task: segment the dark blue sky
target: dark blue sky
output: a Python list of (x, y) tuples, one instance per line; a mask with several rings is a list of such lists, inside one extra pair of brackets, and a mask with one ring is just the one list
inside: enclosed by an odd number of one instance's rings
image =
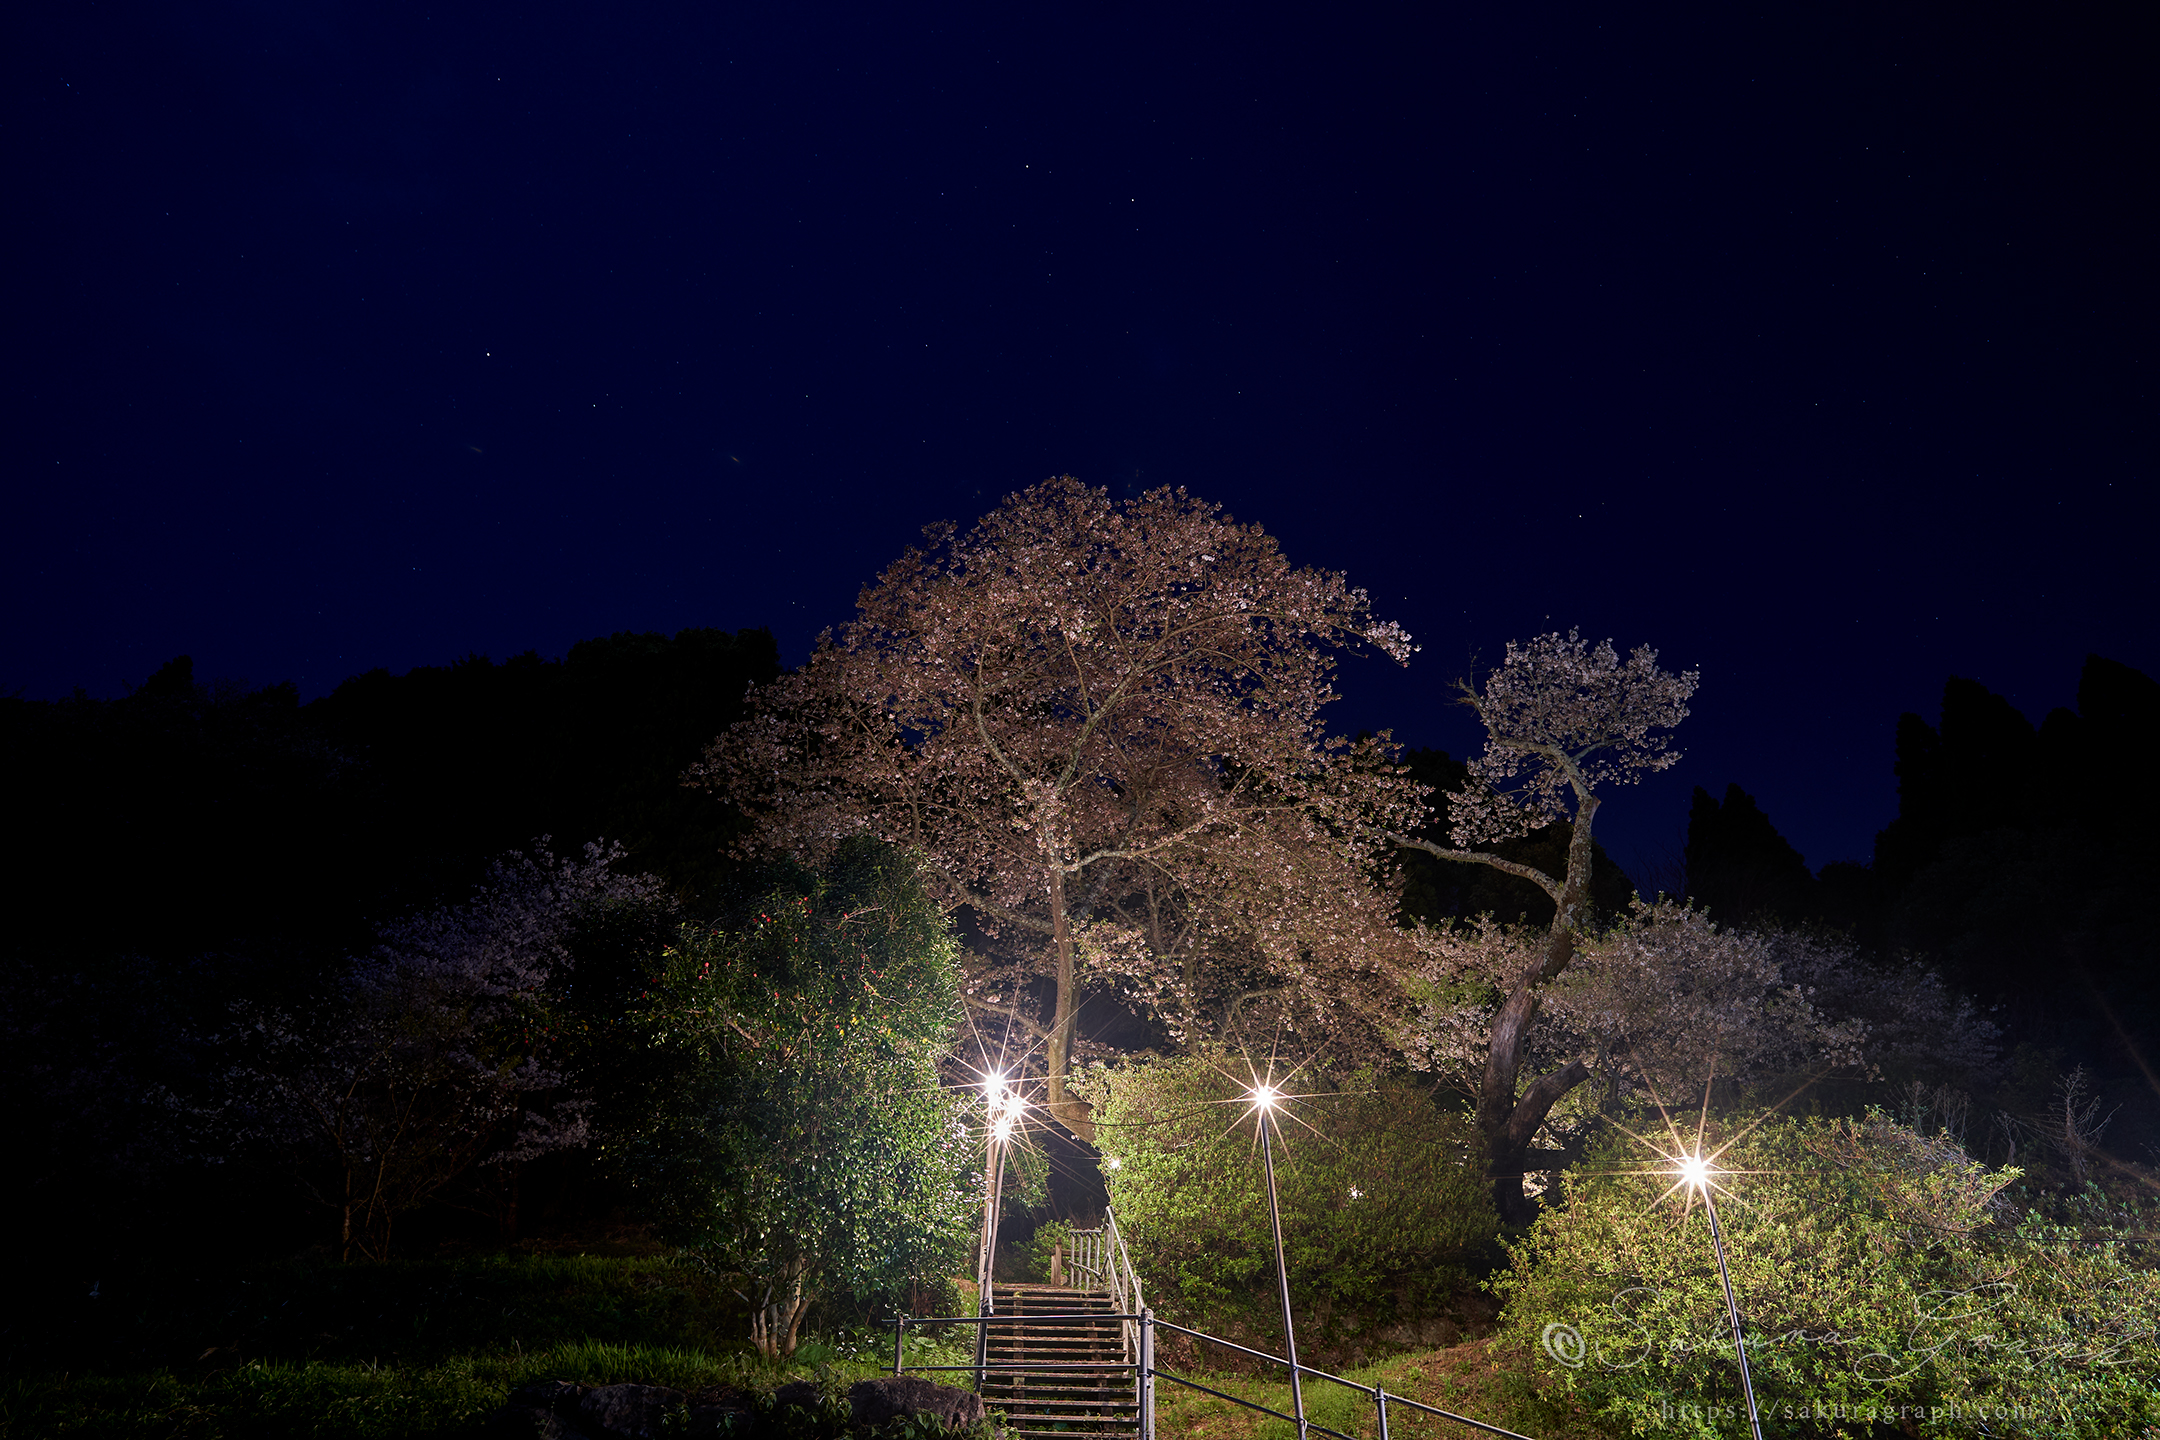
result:
[(114, 694), (182, 651), (205, 673), (326, 690), (354, 671), (541, 650), (621, 629), (771, 625), (791, 662), (927, 520), (972, 518), (1004, 492), (1056, 471), (1119, 489), (1180, 483), (1271, 529), (1298, 560), (1345, 569), (1425, 645), (1411, 671), (1349, 665), (1339, 723), (1467, 750), (1447, 682), (1513, 637), (1572, 624), (1704, 671), (1684, 764), (1600, 819), (1623, 861), (1677, 850), (1689, 788), (1743, 783), (1813, 862), (1863, 857), (1895, 806), (1890, 733), (1900, 710), (1933, 711), (1947, 674), (1974, 675), (2037, 717), (2070, 700), (2087, 651), (2160, 670), (2153, 623), (2154, 45), (2131, 11), (1797, 5), (1636, 15), (1585, 7), (904, 7), (73, 3), (12, 15), (4, 41), (9, 303), (1, 687)]

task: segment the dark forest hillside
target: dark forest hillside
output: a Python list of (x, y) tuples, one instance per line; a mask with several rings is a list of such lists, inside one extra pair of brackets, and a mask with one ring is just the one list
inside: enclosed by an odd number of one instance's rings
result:
[(2160, 747), (2160, 684), (2130, 667), (2093, 655), (2083, 667), (2075, 709), (2057, 708), (2036, 727), (2010, 703), (1971, 678), (1949, 679), (1937, 721), (1906, 713), (1895, 732), (1900, 813), (1878, 834), (1873, 865), (1832, 864), (1813, 875), (1748, 793), (1732, 784), (1721, 801), (1698, 787), (1690, 818), (1686, 868), (1688, 893), (1726, 923), (1826, 924), (1852, 933), (1878, 956), (1919, 956), (1988, 1007), (2033, 1074), (2028, 1089), (2045, 1087), (2043, 1076), (2083, 1063), (2098, 1073), (2102, 1090), (2129, 1106), (2112, 1138), (2137, 1148), (2160, 1138), (2153, 1119), (2159, 1113), (2160, 943), (2151, 926), (2160, 838), (2151, 818), (2160, 783), (2146, 759)]
[(8, 758), (6, 862), (12, 923), (0, 956), (0, 1067), (27, 1158), (15, 1194), (45, 1232), (97, 1251), (186, 1242), (274, 1246), (295, 1238), (260, 1219), (292, 1208), (213, 1168), (177, 1191), (162, 1182), (194, 1163), (177, 1135), (172, 1096), (196, 1091), (219, 1058), (204, 1045), (239, 1000), (283, 1005), (309, 996), (391, 916), (467, 893), (493, 857), (548, 836), (562, 856), (601, 835), (628, 848), (621, 869), (654, 873), (693, 906), (725, 878), (726, 809), (679, 779), (714, 734), (736, 720), (746, 687), (779, 672), (770, 634), (690, 629), (672, 636), (624, 634), (578, 644), (560, 661), (529, 655), (359, 676), (306, 706), (290, 684), (256, 688), (198, 681), (182, 656), (122, 700), (0, 701), (0, 744)]

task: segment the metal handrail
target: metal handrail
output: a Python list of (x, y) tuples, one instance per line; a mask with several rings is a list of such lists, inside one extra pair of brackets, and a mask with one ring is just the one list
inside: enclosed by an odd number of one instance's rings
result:
[(1140, 1280), (1131, 1264), (1130, 1255), (1116, 1221), (1114, 1209), (1106, 1206), (1103, 1226), (1091, 1230), (1070, 1232), (1074, 1247), (1072, 1269), (1093, 1281), (1087, 1288), (1099, 1287), (1107, 1291), (1117, 1309), (1129, 1316), (1121, 1327), (1124, 1347), (1128, 1362), (1137, 1358), (1140, 1346), (1139, 1317), (1144, 1308)]
[[(906, 1366), (903, 1335), (910, 1316), (895, 1318), (894, 1375), (914, 1371), (973, 1371), (979, 1392), (986, 1374), (1048, 1370), (1079, 1371), (1134, 1371), (1142, 1440), (1154, 1440), (1154, 1382), (1160, 1378), (1296, 1424), (1305, 1431), (1354, 1440), (1309, 1419), (1248, 1401), (1155, 1366), (1155, 1330), (1166, 1329), (1292, 1370), (1294, 1380), (1308, 1377), (1337, 1384), (1372, 1398), (1377, 1409), (1379, 1440), (1389, 1440), (1389, 1407), (1403, 1406), (1509, 1440), (1532, 1440), (1515, 1432), (1322, 1371), (1156, 1318), (1145, 1308), (1140, 1282), (1112, 1208), (1106, 1206), (1102, 1227), (1072, 1233), (1071, 1269), (1088, 1282), (1079, 1288), (1107, 1290), (1115, 1308), (1113, 1313), (993, 1314), (991, 1265), (996, 1238), (996, 1207), (1001, 1195), (1002, 1167), (994, 1157), (978, 1271), (980, 1282), (977, 1317), (915, 1318), (917, 1325), (968, 1324), (978, 1325), (974, 1365)], [(987, 1343), (992, 1323), (1118, 1320), (1125, 1357), (1123, 1362), (1074, 1362), (1046, 1367), (1035, 1363), (993, 1363), (988, 1360)]]
[[(1130, 1313), (1079, 1312), (1060, 1314), (956, 1317), (899, 1317), (887, 1322), (896, 1326), (893, 1375), (911, 1372), (1043, 1373), (1135, 1371), (1143, 1435), (1154, 1440), (1153, 1385), (1159, 1378), (1295, 1424), (1296, 1417), (1160, 1368), (1154, 1364), (1154, 1331), (1169, 1330), (1278, 1366), (1289, 1366), (1288, 1360), (1140, 1312)], [(904, 1358), (904, 1331), (911, 1318), (917, 1325), (974, 1324), (983, 1338), (991, 1324), (1036, 1321), (1116, 1320), (1137, 1327), (1141, 1336), (1138, 1359), (1121, 1362), (981, 1362), (964, 1365), (907, 1365)], [(1379, 1440), (1389, 1440), (1388, 1413), (1391, 1407), (1405, 1407), (1508, 1440), (1533, 1440), (1516, 1432), (1301, 1364), (1296, 1367), (1302, 1376), (1337, 1384), (1371, 1398), (1377, 1408)], [(1355, 1438), (1308, 1419), (1306, 1430), (1347, 1440)]]
[[(1390, 1405), (1405, 1406), (1510, 1440), (1532, 1440), (1515, 1432), (1387, 1392), (1381, 1387), (1368, 1386), (1300, 1364), (1295, 1367), (1302, 1375), (1332, 1382), (1373, 1398), (1379, 1411), (1380, 1440), (1388, 1440), (1387, 1411)], [(1143, 1322), (1151, 1328), (1167, 1329), (1234, 1350), (1279, 1366), (1290, 1366), (1290, 1361), (1148, 1315)], [(1219, 1395), (1218, 1391), (1163, 1370), (1153, 1369), (1154, 1376)], [(1295, 1423), (1296, 1417), (1228, 1396), (1222, 1396), (1248, 1408), (1259, 1409)], [(1307, 1429), (1318, 1430), (1323, 1428), (1308, 1419)]]

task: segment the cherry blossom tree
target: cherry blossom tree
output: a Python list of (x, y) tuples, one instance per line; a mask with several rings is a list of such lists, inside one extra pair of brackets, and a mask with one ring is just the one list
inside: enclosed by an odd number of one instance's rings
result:
[(1373, 948), (1389, 944), (1388, 898), (1369, 882), (1380, 843), (1372, 819), (1414, 824), (1411, 787), (1384, 762), (1384, 739), (1357, 746), (1325, 735), (1320, 724), (1338, 651), (1370, 648), (1403, 663), (1414, 648), (1398, 625), (1374, 619), (1367, 594), (1334, 572), (1292, 567), (1271, 536), (1180, 490), (1160, 489), (1127, 501), (1061, 476), (1012, 495), (967, 533), (937, 525), (861, 593), (855, 621), (823, 636), (804, 670), (751, 693), (751, 715), (717, 740), (693, 778), (730, 794), (755, 820), (751, 844), (816, 862), (846, 835), (864, 830), (926, 856), (936, 897), (946, 908), (971, 907), (978, 926), (1013, 953), (1010, 964), (974, 975), (969, 1003), (1001, 1014), (1039, 1040), (1052, 1114), (1086, 1137), (1086, 1104), (1066, 1094), (1083, 985), (1110, 988), (1184, 1032), (1225, 1021), (1255, 996), (1287, 1023), (1324, 1028), (1357, 987), (1336, 977), (1382, 969)]
[(577, 861), (554, 859), (543, 840), (533, 853), (499, 858), (469, 898), (385, 924), (372, 950), (353, 959), (329, 994), (303, 1008), (244, 1005), (215, 1043), (230, 1057), (218, 1101), (204, 1117), (215, 1152), (264, 1155), (291, 1169), (307, 1196), (337, 1216), (341, 1257), (387, 1258), (397, 1218), (428, 1203), (478, 1166), (505, 1173), (545, 1153), (588, 1144), (590, 1103), (571, 1070), (560, 1010), (577, 926), (614, 906), (666, 913), (670, 907), (656, 879), (615, 874), (619, 846), (591, 844)]
[[(1451, 846), (1415, 837), (1405, 827), (1386, 831), (1389, 841), (1445, 860), (1486, 865), (1535, 883), (1553, 899), (1557, 912), (1540, 945), (1513, 958), (1487, 1037), (1476, 1108), (1494, 1176), (1495, 1202), (1503, 1214), (1520, 1222), (1529, 1215), (1522, 1180), (1532, 1141), (1555, 1103), (1592, 1073), (1581, 1055), (1524, 1083), (1522, 1068), (1544, 990), (1567, 970), (1593, 920), (1590, 903), (1594, 820), (1602, 801), (1599, 793), (1669, 767), (1680, 758), (1665, 733), (1685, 719), (1699, 673), (1664, 671), (1647, 645), (1622, 660), (1608, 640), (1592, 646), (1573, 630), (1509, 643), (1503, 662), (1480, 691), (1465, 681), (1461, 696), (1487, 730), (1486, 749), (1469, 763), (1465, 786), (1448, 800)], [(1572, 826), (1565, 873), (1557, 876), (1477, 847), (1562, 821)]]
[(1554, 1020), (1586, 1040), (1614, 1102), (1628, 1089), (1646, 1089), (1656, 1099), (1683, 1102), (1717, 1079), (1752, 1081), (1819, 1066), (1855, 1070), (1865, 1067), (1869, 1026), (1856, 1015), (1826, 1015), (1812, 989), (1780, 963), (1781, 947), (1765, 934), (1718, 927), (1704, 911), (1667, 899), (1637, 903), (1633, 914), (1586, 942), (1569, 971), (1549, 986), (1544, 1007)]

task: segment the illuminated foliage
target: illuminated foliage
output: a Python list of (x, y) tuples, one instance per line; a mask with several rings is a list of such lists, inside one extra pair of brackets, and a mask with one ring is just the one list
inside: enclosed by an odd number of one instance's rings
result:
[[(1946, 1136), (1923, 1136), (1877, 1113), (1860, 1120), (1770, 1120), (1725, 1149), (1709, 1144), (1733, 1286), (1749, 1339), (1749, 1360), (1767, 1435), (1860, 1436), (1880, 1434), (2102, 1436), (2135, 1434), (2160, 1416), (2149, 1377), (2160, 1372), (2160, 1280), (2146, 1251), (2156, 1217), (2150, 1207), (2112, 1205), (2095, 1191), (2040, 1214), (2014, 1185), (2020, 1172), (1981, 1166)], [(1525, 1348), (1543, 1376), (1621, 1433), (1717, 1437), (1744, 1424), (1724, 1300), (1699, 1202), (1688, 1214), (1668, 1172), (1642, 1143), (1616, 1135), (1607, 1147), (1568, 1174), (1565, 1205), (1543, 1212), (1497, 1286), (1507, 1300), (1504, 1335)]]
[(649, 1112), (611, 1145), (617, 1165), (697, 1258), (739, 1280), (752, 1313), (751, 1339), (769, 1358), (792, 1354), (801, 1321), (821, 1291), (870, 1299), (952, 1273), (968, 1246), (979, 1188), (957, 1098), (942, 1090), (937, 1070), (959, 1023), (957, 945), (906, 856), (866, 838), (839, 846), (821, 874), (792, 868), (731, 925), (684, 928), (630, 1016), (629, 1029), (656, 1053)]
[[(1491, 1240), (1498, 1223), (1487, 1198), (1478, 1136), (1469, 1119), (1414, 1083), (1365, 1073), (1342, 1077), (1340, 1086), (1293, 1081), (1289, 1089), (1327, 1092), (1290, 1102), (1281, 1121), (1278, 1182), (1293, 1292), (1304, 1303), (1327, 1300), (1366, 1315), (1391, 1303), (1417, 1315), (1461, 1281), (1461, 1267)], [(1099, 1148), (1117, 1163), (1104, 1169), (1110, 1195), (1140, 1274), (1169, 1291), (1150, 1298), (1190, 1322), (1270, 1315), (1274, 1262), (1263, 1175), (1245, 1094), (1244, 1062), (1216, 1054), (1141, 1065), (1091, 1068), (1074, 1082), (1096, 1106)]]

